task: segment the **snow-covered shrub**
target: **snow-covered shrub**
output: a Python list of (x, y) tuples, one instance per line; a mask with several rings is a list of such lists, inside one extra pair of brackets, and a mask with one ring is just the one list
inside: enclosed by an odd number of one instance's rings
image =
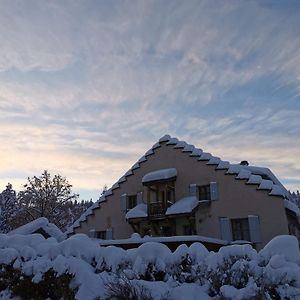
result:
[(128, 260), (126, 255), (126, 251), (121, 248), (116, 247), (112, 246), (108, 246), (108, 247), (99, 248), (99, 250), (96, 255), (95, 259), (97, 263), (95, 267), (98, 273), (99, 272), (111, 272), (115, 274), (118, 274), (129, 268), (130, 270), (132, 267), (132, 261)]
[(150, 292), (146, 287), (142, 285), (137, 281), (133, 281), (129, 280), (126, 276), (119, 276), (113, 278), (108, 282), (105, 283), (105, 288), (106, 286), (107, 294), (106, 292), (107, 299), (132, 300), (149, 300), (153, 299), (153, 298)]
[(111, 246), (107, 247), (100, 247), (96, 242), (81, 234), (72, 237), (62, 242), (50, 238), (46, 239), (40, 235), (34, 234), (29, 236), (15, 235), (0, 235), (0, 294), (18, 296), (22, 299), (36, 298), (67, 299), (74, 297), (78, 299), (109, 299), (113, 297), (117, 299), (168, 299), (181, 300), (194, 298), (204, 299), (212, 297), (220, 299), (300, 299), (300, 254), (297, 240), (290, 236), (276, 237), (262, 250), (258, 253), (249, 245), (235, 245), (222, 247), (218, 252), (208, 252), (202, 244), (195, 243), (189, 247), (181, 245), (172, 253), (165, 245), (158, 243), (146, 243), (135, 249), (125, 250)]
[(182, 283), (184, 282), (189, 283), (193, 282), (197, 282), (202, 283), (201, 277), (203, 273), (204, 263), (204, 259), (208, 256), (208, 251), (201, 243), (195, 243), (188, 247), (184, 244), (180, 245), (175, 251), (172, 255), (170, 263), (168, 269), (169, 274), (173, 276), (174, 279)]
[(257, 252), (249, 245), (234, 245), (223, 247), (216, 253), (211, 253), (206, 257), (204, 272), (202, 275), (207, 281), (209, 285), (209, 293), (211, 296), (222, 295), (221, 286), (231, 286), (237, 289), (247, 288), (248, 289), (256, 289), (252, 286), (254, 282), (253, 277), (253, 272), (256, 268), (256, 262)]
[(39, 281), (35, 282), (33, 279), (33, 275), (28, 275), (24, 274), (21, 270), (14, 268), (12, 264), (7, 265), (0, 265), (0, 292), (3, 292), (9, 290), (12, 297), (19, 297), (26, 300), (33, 299), (74, 299), (74, 293), (75, 291), (70, 288), (70, 283), (72, 279), (72, 276), (68, 274), (62, 274), (58, 276), (57, 273), (52, 270), (49, 270), (43, 274)]
[(164, 245), (159, 243), (147, 242), (138, 247), (135, 253), (135, 260), (133, 266), (133, 271), (137, 274), (138, 278), (149, 281), (163, 281), (166, 274), (166, 266), (171, 255), (171, 251), (168, 247)]
[(276, 299), (289, 299), (300, 298), (300, 253), (297, 239), (293, 236), (277, 236), (266, 245), (258, 254), (258, 263), (262, 271), (256, 273), (256, 280), (259, 290), (260, 295), (267, 298)]

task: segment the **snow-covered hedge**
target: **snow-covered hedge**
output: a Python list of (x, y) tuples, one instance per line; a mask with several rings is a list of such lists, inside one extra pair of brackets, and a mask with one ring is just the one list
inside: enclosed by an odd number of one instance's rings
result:
[(106, 247), (101, 247), (94, 241), (82, 234), (75, 235), (59, 243), (54, 238), (44, 239), (39, 233), (26, 236), (16, 234), (14, 235), (0, 235), (0, 298), (18, 296), (23, 299), (38, 298), (63, 299), (109, 299), (113, 296), (125, 299), (209, 299), (213, 298), (232, 299), (300, 299), (300, 254), (297, 239), (291, 236), (279, 236), (274, 239), (262, 250), (258, 252), (249, 245), (235, 245), (223, 247), (217, 252), (209, 252), (201, 243), (194, 243), (189, 247), (181, 244), (173, 254), (165, 245), (157, 243), (146, 243), (135, 249), (125, 250), (112, 246)]

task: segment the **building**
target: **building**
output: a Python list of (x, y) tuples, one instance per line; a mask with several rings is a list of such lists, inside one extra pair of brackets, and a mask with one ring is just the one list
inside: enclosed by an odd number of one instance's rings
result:
[(96, 238), (110, 240), (127, 239), (135, 232), (143, 236), (161, 237), (176, 236), (197, 236), (220, 240), (220, 245), (237, 241), (249, 241), (259, 250), (276, 235), (287, 234), (294, 234), (299, 236), (299, 219), (300, 213), (298, 207), (290, 201), (288, 192), (271, 171), (266, 168), (249, 166), (246, 161), (236, 164), (231, 164), (175, 138), (165, 135), (135, 164), (112, 187), (69, 228), (67, 234), (85, 233)]

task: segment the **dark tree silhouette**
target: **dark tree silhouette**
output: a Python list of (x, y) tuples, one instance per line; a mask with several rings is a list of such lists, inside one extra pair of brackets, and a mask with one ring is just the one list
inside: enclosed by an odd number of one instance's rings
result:
[(18, 203), (21, 209), (19, 217), (19, 221), (24, 224), (40, 217), (46, 217), (51, 222), (55, 224), (60, 228), (63, 229), (71, 223), (74, 218), (73, 207), (74, 209), (74, 204), (72, 201), (77, 199), (79, 195), (72, 192), (71, 188), (72, 186), (66, 179), (60, 175), (55, 175), (52, 178), (49, 172), (46, 169), (39, 178), (35, 176), (31, 178), (28, 177), (28, 181), (24, 186), (24, 190), (19, 192), (18, 197)]

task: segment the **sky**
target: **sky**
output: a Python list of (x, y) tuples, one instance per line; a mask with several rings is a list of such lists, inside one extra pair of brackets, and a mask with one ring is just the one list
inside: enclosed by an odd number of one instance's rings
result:
[(19, 191), (29, 177), (38, 176), (46, 169), (51, 173), (65, 176), (82, 199), (97, 199), (104, 185), (111, 186), (164, 134), (169, 134), (233, 163), (247, 160), (253, 165), (269, 167), (289, 190), (300, 190), (300, 1), (253, 1), (215, 0), (113, 1), (104, 0), (92, 1), (32, 1), (0, 0), (0, 189), (4, 189), (8, 181)]

